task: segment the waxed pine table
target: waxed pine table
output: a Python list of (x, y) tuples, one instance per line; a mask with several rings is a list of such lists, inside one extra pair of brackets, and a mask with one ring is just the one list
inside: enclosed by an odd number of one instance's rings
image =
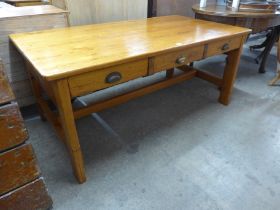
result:
[[(84, 162), (76, 127), (75, 120), (88, 115), (120, 104), (144, 95), (196, 77), (206, 80), (216, 85), (220, 91), (219, 102), (223, 104), (228, 105), (236, 76), (243, 44), (251, 30), (244, 28), (209, 22), (181, 16), (167, 16), (148, 19), (82, 26), (11, 35), (10, 39), (25, 58), (27, 68), (40, 111), (43, 118), (47, 118), (67, 147), (72, 161), (73, 170), (79, 183), (86, 182)], [(166, 71), (166, 79), (118, 96), (77, 109), (72, 106), (72, 99), (135, 79), (149, 76), (162, 71)], [(228, 54), (228, 60), (223, 76), (221, 77), (192, 68), (189, 63), (220, 54)], [(42, 95), (43, 91), (56, 107), (57, 111), (50, 109), (48, 101)], [(173, 74), (175, 67), (181, 70), (180, 75)]]

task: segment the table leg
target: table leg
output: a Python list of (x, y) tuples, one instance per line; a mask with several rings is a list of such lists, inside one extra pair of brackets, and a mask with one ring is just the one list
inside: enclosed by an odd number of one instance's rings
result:
[[(266, 36), (266, 38), (264, 42), (260, 44), (256, 45), (253, 45), (248, 48), (252, 51), (256, 49), (258, 49), (265, 48), (267, 44), (268, 44), (271, 37), (271, 31), (269, 31)], [(259, 62), (259, 55), (256, 59), (256, 62)]]
[(78, 137), (76, 127), (71, 100), (68, 84), (67, 80), (60, 80), (53, 83), (53, 91), (55, 96), (57, 108), (58, 108), (60, 121), (65, 135), (65, 142), (68, 150), (71, 157), (73, 171), (79, 183), (82, 183), (86, 181), (86, 178), (84, 166), (82, 154)]
[(277, 57), (277, 80), (280, 80), (280, 38), (278, 41)]
[(227, 53), (228, 54), (227, 61), (224, 71), (223, 80), (220, 93), (219, 102), (225, 105), (228, 105), (230, 100), (230, 98), (233, 88), (235, 80), (237, 73), (241, 55), (243, 47), (242, 46), (238, 49), (234, 50)]
[(269, 85), (275, 85), (278, 80), (279, 82), (280, 78), (280, 38), (278, 41), (277, 57), (277, 64), (276, 77), (270, 81)]
[(174, 68), (166, 70), (166, 78), (172, 78), (174, 74)]
[(39, 102), (38, 101), (39, 98), (42, 98), (42, 89), (39, 83), (33, 76), (31, 73), (33, 70), (33, 68), (31, 64), (27, 61), (25, 63), (28, 75), (31, 85), (33, 93), (37, 101), (37, 107), (40, 117), (42, 121), (46, 121), (44, 114)]
[(265, 68), (267, 59), (273, 46), (277, 40), (279, 36), (280, 28), (280, 26), (275, 26), (277, 27), (273, 27), (269, 41), (266, 46), (264, 50), (261, 55), (262, 59), (259, 69), (259, 73), (265, 73)]

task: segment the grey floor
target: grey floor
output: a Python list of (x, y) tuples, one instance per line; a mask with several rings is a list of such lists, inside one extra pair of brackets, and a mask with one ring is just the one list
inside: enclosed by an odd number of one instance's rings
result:
[[(30, 141), (33, 145), (50, 194), (53, 198), (55, 210), (106, 210), (131, 209), (144, 210), (148, 209), (165, 210), (214, 210), (218, 209), (231, 210), (280, 210), (280, 86), (273, 87), (267, 86), (268, 81), (275, 75), (276, 61), (276, 53), (275, 48), (269, 59), (269, 63), (266, 74), (257, 74), (258, 66), (252, 61), (257, 52), (249, 52), (247, 46), (242, 57), (240, 68), (232, 98), (232, 102), (227, 108), (217, 102), (218, 93), (217, 88), (206, 82), (196, 79), (160, 91), (108, 110), (100, 112), (99, 116), (107, 123), (107, 127), (97, 118), (89, 117), (79, 120), (77, 124), (83, 152), (87, 176), (87, 182), (82, 185), (77, 184), (72, 174), (70, 163), (65, 148), (58, 139), (48, 123), (41, 122), (38, 118), (26, 120), (30, 136)], [(196, 66), (220, 74), (223, 66), (224, 57), (220, 56), (196, 64)], [(114, 94), (119, 91), (134, 86), (134, 82), (128, 85), (115, 89), (106, 95)], [(104, 94), (85, 97), (86, 102), (100, 98)], [(142, 79), (136, 84), (143, 84)], [(155, 79), (162, 76), (158, 74)]]

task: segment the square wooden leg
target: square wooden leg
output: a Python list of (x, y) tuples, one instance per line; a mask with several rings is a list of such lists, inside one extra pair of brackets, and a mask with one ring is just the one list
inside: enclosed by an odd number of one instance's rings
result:
[(277, 57), (277, 66), (275, 79), (274, 77), (269, 83), (269, 85), (274, 85), (278, 82), (276, 81), (280, 81), (280, 38), (278, 42)]
[(166, 78), (172, 78), (174, 74), (174, 68), (166, 70)]
[(227, 63), (225, 67), (224, 72), (222, 84), (220, 93), (219, 102), (225, 105), (228, 105), (230, 101), (230, 98), (233, 88), (237, 73), (241, 55), (242, 51), (242, 46), (241, 48), (228, 52)]
[(71, 100), (68, 84), (67, 80), (59, 80), (52, 84), (57, 106), (59, 113), (59, 117), (60, 121), (65, 137), (65, 142), (71, 157), (72, 167), (75, 175), (79, 183), (82, 183), (86, 181), (86, 177), (82, 154), (78, 137), (76, 127)]
[(31, 84), (32, 90), (37, 102), (37, 106), (40, 117), (42, 121), (46, 121), (46, 119), (43, 112), (42, 108), (38, 100), (41, 98), (42, 98), (42, 89), (39, 83), (33, 76), (31, 73), (33, 70), (33, 68), (31, 64), (27, 61), (25, 63), (29, 79), (29, 80)]

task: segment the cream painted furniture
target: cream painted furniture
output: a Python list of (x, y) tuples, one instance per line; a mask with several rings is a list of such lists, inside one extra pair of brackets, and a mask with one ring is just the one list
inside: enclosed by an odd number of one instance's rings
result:
[(122, 20), (138, 19), (142, 19), (147, 17), (147, 0), (103, 0), (52, 0), (52, 4), (60, 8), (68, 10), (70, 12), (69, 17), (69, 21), (71, 25), (82, 25), (87, 24), (108, 22)]
[(15, 7), (10, 5), (7, 7), (2, 7), (1, 5), (7, 6), (7, 4), (1, 2), (0, 7), (0, 55), (6, 68), (6, 73), (8, 77), (18, 102), (20, 106), (25, 106), (36, 103), (29, 83), (27, 74), (24, 68), (24, 63), (21, 57), (17, 51), (10, 44), (8, 36), (13, 33), (27, 32), (31, 31), (55, 28), (68, 27), (67, 16), (67, 12), (63, 10), (50, 5), (37, 6), (19, 7)]
[[(67, 146), (72, 162), (73, 171), (79, 183), (85, 182), (86, 178), (82, 152), (75, 124), (75, 120), (101, 110), (109, 108), (163, 88), (197, 77), (208, 81), (218, 86), (220, 91), (219, 102), (225, 105), (229, 104), (242, 50), (243, 44), (251, 30), (243, 28), (189, 18), (181, 16), (167, 16), (149, 19), (83, 26), (29, 33), (10, 35), (11, 40), (22, 54), (26, 62), (35, 95), (41, 111), (42, 118), (46, 118), (50, 121), (57, 133)], [(166, 79), (145, 87), (78, 109), (72, 107), (72, 99), (93, 92), (135, 79), (148, 76), (167, 70)], [(222, 78), (190, 67), (189, 63), (219, 54), (227, 54), (229, 58)], [(49, 107), (48, 103), (42, 96), (42, 92), (46, 93), (57, 108), (58, 112), (53, 112)], [(181, 69), (181, 74), (177, 75), (173, 74), (175, 66)]]
[(47, 3), (41, 0), (5, 0), (5, 2), (15, 6), (17, 7), (28, 6), (43, 5)]

